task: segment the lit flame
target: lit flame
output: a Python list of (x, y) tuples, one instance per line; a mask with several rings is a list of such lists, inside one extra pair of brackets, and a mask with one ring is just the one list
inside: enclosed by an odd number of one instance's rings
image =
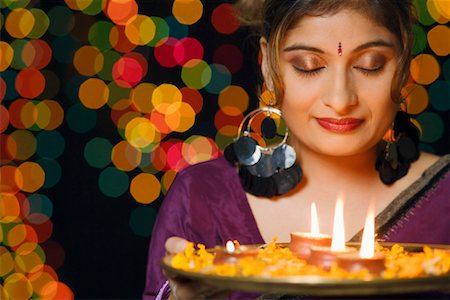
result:
[(361, 258), (371, 258), (374, 256), (375, 248), (375, 234), (374, 213), (374, 209), (373, 204), (370, 204), (368, 210), (367, 216), (366, 217), (365, 224), (363, 232), (361, 245), (360, 252), (359, 254)]
[(234, 241), (229, 240), (228, 242), (227, 240), (226, 246), (227, 252), (232, 253), (235, 251), (235, 246), (233, 242)]
[(312, 202), (311, 207), (311, 234), (314, 236), (319, 236), (320, 234), (317, 210), (315, 202)]
[(343, 199), (343, 195), (341, 194), (336, 201), (334, 218), (333, 229), (332, 240), (331, 251), (344, 251), (345, 249), (345, 239), (344, 222)]

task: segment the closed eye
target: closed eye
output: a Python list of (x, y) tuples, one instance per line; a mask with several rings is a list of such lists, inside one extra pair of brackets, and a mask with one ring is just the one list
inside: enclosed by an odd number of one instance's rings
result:
[(384, 69), (384, 65), (381, 65), (381, 66), (374, 68), (368, 68), (356, 67), (356, 66), (353, 68), (359, 71), (365, 75), (375, 75), (379, 73)]
[(294, 69), (301, 75), (307, 77), (309, 77), (317, 75), (324, 69), (325, 69), (325, 67), (321, 67), (312, 69), (305, 69), (299, 68), (294, 66)]

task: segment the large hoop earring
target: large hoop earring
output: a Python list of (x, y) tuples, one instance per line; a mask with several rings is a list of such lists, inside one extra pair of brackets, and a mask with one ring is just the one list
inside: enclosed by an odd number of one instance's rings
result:
[(376, 162), (375, 167), (379, 174), (381, 181), (388, 186), (406, 175), (410, 167), (410, 164), (418, 159), (420, 155), (420, 151), (418, 146), (419, 140), (419, 130), (411, 121), (410, 117), (406, 111), (399, 110), (397, 113), (391, 129), (388, 133), (388, 138), (384, 148), (378, 156)]
[[(239, 167), (239, 175), (243, 186), (246, 191), (254, 195), (259, 196), (271, 197), (284, 194), (293, 189), (301, 180), (303, 175), (300, 167), (296, 162), (296, 152), (287, 142), (289, 132), (282, 118), (282, 114), (280, 110), (270, 106), (256, 109), (252, 111), (244, 118), (239, 127), (237, 136), (234, 142), (227, 146), (224, 151), (225, 158), (232, 163)], [(255, 128), (254, 124), (260, 122), (259, 132), (255, 132)], [(284, 134), (280, 136), (279, 131), (284, 128)], [(264, 119), (260, 120), (261, 115)]]

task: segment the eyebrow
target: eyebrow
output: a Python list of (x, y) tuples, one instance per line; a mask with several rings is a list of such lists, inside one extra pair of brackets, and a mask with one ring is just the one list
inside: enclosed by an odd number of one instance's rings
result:
[(283, 52), (288, 52), (300, 50), (313, 51), (311, 52), (325, 53), (322, 49), (301, 44), (299, 44), (297, 43), (283, 49)]
[[(391, 43), (387, 42), (383, 40), (374, 40), (360, 45), (352, 50), (352, 52), (358, 52), (369, 48), (376, 47), (387, 47), (395, 50), (395, 46)], [(320, 53), (325, 53), (325, 51), (319, 48), (297, 43), (283, 49), (283, 52), (289, 52), (293, 51), (302, 50), (310, 51)]]

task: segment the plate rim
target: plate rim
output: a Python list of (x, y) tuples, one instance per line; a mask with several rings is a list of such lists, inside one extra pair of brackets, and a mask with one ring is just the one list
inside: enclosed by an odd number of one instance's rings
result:
[[(171, 266), (171, 258), (175, 255), (166, 255), (161, 261), (161, 266), (168, 277), (180, 277), (201, 282), (210, 285), (222, 288), (225, 290), (242, 291), (246, 292), (277, 293), (296, 295), (329, 296), (348, 296), (352, 295), (356, 296), (380, 294), (379, 295), (426, 292), (439, 292), (450, 293), (450, 273), (445, 275), (408, 278), (396, 278), (392, 279), (380, 278), (376, 278), (368, 280), (358, 279), (344, 279), (326, 278), (318, 276), (309, 276), (305, 275), (281, 277), (249, 277), (243, 276), (235, 277), (229, 276), (211, 275), (198, 272), (185, 271)], [(450, 245), (434, 244), (402, 243), (378, 243), (383, 246), (388, 247), (397, 244), (412, 252), (417, 251), (427, 245), (433, 248), (438, 248), (450, 251)], [(360, 243), (347, 243), (347, 245), (354, 246), (360, 245)], [(279, 245), (286, 246), (287, 243), (278, 243)], [(212, 252), (215, 249), (207, 249)]]

